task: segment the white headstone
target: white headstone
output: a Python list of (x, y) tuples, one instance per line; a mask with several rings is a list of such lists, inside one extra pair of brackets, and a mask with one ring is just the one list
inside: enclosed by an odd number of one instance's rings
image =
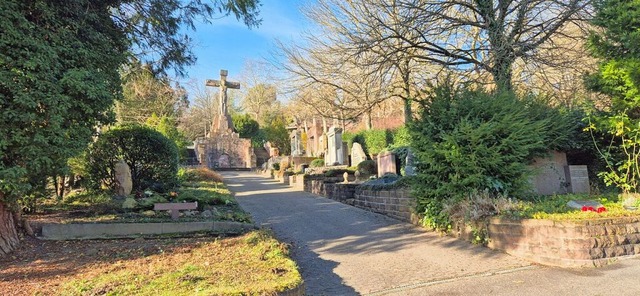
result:
[(356, 166), (363, 161), (367, 160), (367, 156), (364, 151), (361, 144), (356, 142), (352, 144), (351, 153), (351, 166)]
[(342, 129), (337, 127), (331, 127), (327, 135), (328, 140), (328, 144), (327, 153), (325, 156), (325, 165), (330, 166), (336, 164), (340, 165), (344, 164), (344, 158), (342, 148)]

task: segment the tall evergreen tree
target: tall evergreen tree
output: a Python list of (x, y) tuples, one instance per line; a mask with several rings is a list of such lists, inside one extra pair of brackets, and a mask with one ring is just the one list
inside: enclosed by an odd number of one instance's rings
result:
[(192, 26), (198, 17), (208, 20), (219, 13), (235, 15), (251, 26), (259, 24), (257, 17), (259, 0), (215, 0), (211, 2), (172, 0), (111, 0), (101, 1), (79, 0), (54, 1), (48, 0), (2, 0), (0, 7), (0, 256), (10, 252), (19, 243), (16, 228), (18, 209), (18, 199), (48, 176), (59, 173), (68, 158), (83, 150), (94, 134), (96, 126), (113, 121), (110, 109), (116, 99), (122, 96), (121, 82), (118, 70), (135, 48), (147, 53), (140, 58), (153, 65), (156, 73), (172, 68), (181, 74), (183, 66), (195, 61), (188, 49), (187, 37), (178, 33), (181, 26)]
[(592, 23), (600, 29), (592, 33), (589, 39), (589, 47), (593, 55), (601, 60), (598, 72), (587, 77), (587, 84), (592, 90), (608, 96), (611, 101), (610, 107), (602, 113), (591, 115), (592, 122), (590, 128), (607, 133), (613, 144), (600, 148), (602, 154), (610, 171), (602, 174), (606, 183), (610, 185), (615, 185), (625, 192), (637, 192), (640, 187), (640, 164), (638, 158), (640, 154), (640, 46), (640, 0), (600, 0), (595, 2), (596, 15)]

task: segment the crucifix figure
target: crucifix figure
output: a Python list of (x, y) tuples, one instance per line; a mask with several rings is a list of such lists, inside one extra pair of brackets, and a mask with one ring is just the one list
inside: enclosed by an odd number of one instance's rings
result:
[(236, 89), (240, 89), (240, 82), (230, 82), (225, 79), (227, 79), (228, 71), (226, 70), (220, 70), (220, 80), (210, 80), (212, 79), (206, 81), (206, 86), (219, 87), (220, 89), (219, 97), (220, 115), (224, 116), (228, 115), (227, 104), (227, 94), (226, 92), (227, 88)]

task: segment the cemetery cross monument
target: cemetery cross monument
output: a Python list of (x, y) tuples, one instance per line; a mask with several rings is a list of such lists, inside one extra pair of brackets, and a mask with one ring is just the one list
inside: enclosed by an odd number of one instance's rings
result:
[(238, 133), (234, 131), (233, 124), (230, 115), (228, 114), (227, 89), (240, 89), (240, 83), (227, 81), (228, 70), (220, 70), (220, 80), (206, 80), (206, 86), (219, 87), (219, 111), (214, 117), (210, 131), (203, 137), (196, 139), (195, 152), (201, 165), (212, 169), (227, 168), (252, 168), (256, 166), (256, 157), (250, 139), (240, 138)]
[[(232, 128), (231, 120), (228, 114), (227, 99), (228, 101), (227, 92), (227, 88), (236, 89), (240, 89), (240, 83), (227, 81), (228, 71), (226, 70), (220, 70), (220, 80), (214, 80), (210, 79), (206, 81), (206, 86), (219, 87), (220, 90), (219, 95), (219, 105), (220, 109), (219, 114), (217, 117), (218, 122), (214, 122), (213, 124), (217, 131)], [(222, 124), (226, 124), (226, 126), (222, 126)]]

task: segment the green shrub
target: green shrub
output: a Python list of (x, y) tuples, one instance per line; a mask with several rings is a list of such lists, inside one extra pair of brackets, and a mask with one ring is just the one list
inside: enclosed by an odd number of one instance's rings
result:
[(367, 160), (360, 162), (357, 166), (357, 171), (358, 171), (362, 174), (370, 175), (374, 175), (377, 174), (377, 165), (376, 161), (372, 160)]
[(388, 130), (383, 130), (375, 129), (373, 130), (368, 130), (363, 132), (364, 142), (365, 143), (361, 143), (365, 148), (366, 153), (371, 154), (378, 154), (390, 145), (392, 141), (391, 132)]
[(154, 194), (149, 197), (142, 198), (138, 200), (138, 208), (142, 210), (151, 210), (154, 208), (154, 204), (157, 203), (166, 203), (170, 201), (165, 197), (161, 195), (157, 194)]
[(364, 141), (362, 137), (361, 132), (355, 133), (348, 132), (344, 132), (343, 134), (342, 132), (342, 140), (348, 144), (349, 150), (352, 147), (354, 142), (363, 143)]
[(178, 195), (175, 199), (175, 201), (180, 202), (198, 202), (198, 210), (203, 210), (205, 205), (223, 205), (228, 202), (227, 195), (221, 193), (214, 188), (199, 187), (201, 188), (185, 188), (181, 189)]
[(406, 159), (410, 149), (410, 147), (404, 146), (400, 147), (396, 147), (390, 151), (396, 156), (396, 161), (397, 167), (401, 174), (402, 175), (404, 175), (404, 170), (406, 166)]
[(138, 207), (138, 205), (137, 201), (133, 198), (129, 198), (131, 197), (125, 199), (122, 205), (122, 208), (126, 210), (132, 210)]
[(406, 147), (411, 145), (411, 136), (409, 130), (407, 126), (403, 126), (401, 127), (391, 131), (392, 139), (391, 144), (390, 146), (394, 148), (401, 147)]
[(421, 116), (409, 127), (413, 141), (412, 150), (416, 157), (418, 174), (414, 180), (414, 193), (418, 200), (418, 211), (426, 214), (426, 224), (440, 228), (445, 227), (448, 222), (447, 214), (443, 213), (443, 201), (460, 200), (470, 192), (487, 190), (491, 194), (512, 194), (518, 196), (527, 192), (529, 188), (528, 179), (532, 172), (528, 169), (527, 164), (533, 157), (541, 156), (567, 138), (571, 123), (559, 119), (560, 117), (548, 116), (552, 111), (542, 112), (546, 106), (541, 106), (533, 99), (521, 100), (511, 93), (491, 94), (479, 91), (473, 91), (446, 86), (436, 88), (420, 111)]
[(273, 163), (272, 166), (275, 171), (279, 171), (280, 169), (280, 163), (276, 162), (277, 163)]
[(91, 146), (87, 155), (87, 161), (90, 178), (93, 188), (99, 188), (102, 182), (111, 188), (115, 187), (115, 174), (113, 170), (119, 159), (123, 159), (130, 167), (134, 190), (142, 190), (150, 186), (161, 187), (165, 189), (173, 187), (177, 184), (178, 158), (178, 149), (174, 143), (159, 132), (147, 127), (136, 125), (125, 125), (110, 130), (99, 136), (98, 140)]
[(311, 161), (310, 165), (309, 165), (311, 168), (324, 167), (325, 164), (324, 159), (313, 159), (315, 160)]

